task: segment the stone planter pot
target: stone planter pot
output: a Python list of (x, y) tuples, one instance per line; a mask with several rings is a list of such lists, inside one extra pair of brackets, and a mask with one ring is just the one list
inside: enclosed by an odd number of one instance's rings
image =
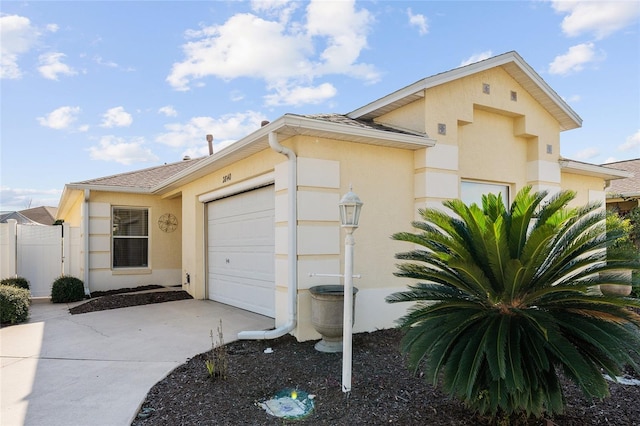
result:
[[(322, 352), (342, 352), (343, 326), (344, 302), (344, 287), (341, 285), (322, 285), (309, 288), (311, 299), (312, 324), (317, 332), (322, 335), (322, 339), (315, 344), (315, 349)], [(355, 318), (355, 300), (358, 289), (353, 287), (353, 304), (352, 308), (354, 312), (353, 318)]]
[[(624, 273), (628, 278), (629, 285), (619, 284), (602, 284), (599, 286), (602, 294), (606, 296), (628, 296), (631, 294), (632, 288), (631, 284), (632, 280), (632, 271), (625, 271)], [(605, 275), (608, 273), (604, 273)]]

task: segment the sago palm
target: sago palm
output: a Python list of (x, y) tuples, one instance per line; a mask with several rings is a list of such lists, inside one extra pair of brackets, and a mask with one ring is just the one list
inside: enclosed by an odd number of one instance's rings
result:
[(534, 192), (528, 186), (518, 193), (510, 208), (506, 208), (500, 197), (490, 194), (483, 197), (482, 207), (453, 200), (442, 203), (452, 212), (435, 209), (419, 210), (424, 221), (413, 223), (419, 232), (394, 234), (393, 239), (409, 242), (422, 247), (395, 257), (408, 261), (399, 265), (396, 275), (419, 280), (405, 291), (389, 295), (387, 302), (416, 302), (399, 322), (405, 333), (401, 345), (414, 369), (425, 368), (426, 377), (436, 385), (441, 378), (443, 388), (482, 414), (506, 416), (523, 414), (538, 416), (562, 412), (564, 406), (559, 374), (563, 374), (575, 382), (588, 397), (602, 398), (608, 395), (608, 386), (603, 373), (615, 376), (627, 365), (637, 369), (637, 355), (640, 348), (640, 316), (631, 309), (640, 307), (638, 299), (600, 295), (596, 286), (603, 283), (628, 283), (618, 271), (639, 268), (631, 254), (606, 259), (606, 248), (622, 235), (622, 229), (605, 229), (605, 211), (594, 203), (577, 209), (566, 207), (576, 194), (566, 190), (548, 198), (546, 192)]

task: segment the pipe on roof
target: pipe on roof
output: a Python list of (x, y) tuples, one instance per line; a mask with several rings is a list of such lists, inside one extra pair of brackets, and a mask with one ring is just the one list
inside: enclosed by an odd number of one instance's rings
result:
[(288, 206), (289, 210), (288, 219), (288, 321), (283, 325), (272, 330), (250, 331), (243, 331), (238, 334), (238, 338), (242, 340), (264, 340), (278, 338), (290, 332), (296, 327), (297, 321), (297, 277), (298, 273), (297, 266), (297, 159), (296, 155), (292, 150), (281, 145), (278, 140), (275, 132), (270, 132), (268, 136), (270, 147), (275, 151), (288, 157)]

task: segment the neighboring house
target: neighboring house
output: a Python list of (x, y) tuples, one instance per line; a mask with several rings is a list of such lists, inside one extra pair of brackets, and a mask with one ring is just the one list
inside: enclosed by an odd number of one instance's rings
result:
[(338, 200), (352, 187), (364, 203), (355, 246), (354, 272), (363, 276), (353, 282), (358, 288), (354, 332), (392, 327), (408, 306), (385, 304), (386, 295), (405, 288), (410, 281), (394, 277), (396, 253), (412, 249), (389, 238), (393, 233), (410, 229), (422, 206), (441, 206), (443, 199), (460, 198), (467, 202), (480, 200), (481, 193), (501, 191), (509, 201), (524, 185), (553, 192), (570, 188), (577, 191), (576, 204), (605, 200), (604, 182), (630, 176), (629, 172), (560, 158), (560, 132), (581, 127), (581, 119), (516, 52), (511, 52), (423, 79), (347, 114), (284, 115), (211, 156), (110, 177), (65, 185), (57, 217), (83, 229), (84, 249), (83, 278), (91, 291), (147, 284), (180, 285), (197, 299), (207, 298), (274, 317), (277, 329), (269, 337), (291, 332), (301, 341), (320, 337), (312, 328), (309, 287), (341, 281), (310, 274), (339, 274), (343, 269), (344, 234), (339, 225)]
[(7, 220), (11, 219), (15, 219), (18, 224), (49, 225), (53, 225), (56, 219), (57, 211), (56, 207), (41, 206), (39, 207), (31, 208), (19, 211), (5, 212), (0, 213), (0, 223), (7, 223)]
[(640, 205), (640, 158), (629, 160), (605, 164), (602, 166), (626, 171), (634, 174), (630, 177), (611, 181), (606, 190), (606, 198), (607, 208), (614, 210), (622, 214), (626, 214), (634, 208)]

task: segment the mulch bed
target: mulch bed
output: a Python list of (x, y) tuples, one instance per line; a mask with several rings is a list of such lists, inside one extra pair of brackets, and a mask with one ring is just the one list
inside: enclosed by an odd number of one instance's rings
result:
[[(381, 330), (377, 332), (354, 334), (352, 390), (347, 396), (341, 389), (342, 354), (320, 353), (313, 348), (314, 342), (297, 342), (291, 335), (269, 341), (236, 341), (227, 345), (229, 363), (227, 380), (210, 380), (205, 365), (207, 353), (199, 354), (175, 370), (151, 389), (142, 405), (139, 415), (133, 422), (132, 426), (161, 425), (276, 425), (299, 423), (318, 425), (488, 425), (492, 422), (475, 414), (458, 401), (449, 397), (407, 370), (404, 357), (398, 351), (401, 334), (398, 330)], [(550, 419), (531, 419), (522, 423), (529, 425), (561, 425), (574, 426), (597, 425), (640, 425), (640, 386), (610, 385), (611, 397), (602, 401), (591, 401), (584, 398), (577, 387), (567, 382), (563, 386), (567, 403), (566, 414)], [(294, 421), (275, 418), (256, 404), (270, 398), (284, 389), (298, 389), (314, 395), (315, 409), (307, 418)], [(273, 353), (264, 353), (266, 348), (271, 348)]]
[[(114, 293), (90, 299), (89, 301), (69, 309), (70, 314), (81, 314), (91, 312), (143, 305), (181, 300), (192, 299), (191, 295), (185, 291), (181, 290), (173, 291), (149, 292), (142, 293), (118, 294), (123, 291), (127, 291), (127, 289), (123, 289)], [(158, 286), (150, 286), (153, 288), (161, 288)], [(147, 286), (143, 289), (150, 289)], [(95, 297), (96, 293), (91, 294)]]
[[(150, 390), (131, 426), (184, 425), (280, 425), (298, 423), (316, 425), (380, 425), (385, 424), (441, 426), (474, 425), (490, 425), (491, 421), (475, 414), (460, 403), (424, 381), (420, 374), (414, 375), (406, 369), (406, 358), (398, 351), (401, 334), (398, 330), (381, 330), (370, 333), (360, 333), (353, 336), (352, 390), (348, 395), (341, 391), (342, 354), (320, 353), (314, 349), (314, 341), (298, 342), (290, 335), (268, 341), (236, 341), (225, 345), (228, 358), (228, 376), (226, 380), (210, 378), (205, 365), (209, 352), (196, 355), (173, 371)], [(602, 401), (586, 399), (575, 385), (567, 381), (562, 384), (566, 402), (565, 414), (546, 419), (530, 419), (521, 423), (528, 425), (588, 426), (593, 425), (640, 426), (640, 386), (610, 383), (611, 396)], [(258, 404), (286, 389), (296, 389), (314, 395), (315, 408), (305, 419), (286, 420), (269, 415)], [(101, 297), (78, 306), (86, 311), (169, 301), (176, 297), (186, 298), (181, 290), (155, 293), (116, 294)], [(264, 352), (271, 347), (271, 353)]]

